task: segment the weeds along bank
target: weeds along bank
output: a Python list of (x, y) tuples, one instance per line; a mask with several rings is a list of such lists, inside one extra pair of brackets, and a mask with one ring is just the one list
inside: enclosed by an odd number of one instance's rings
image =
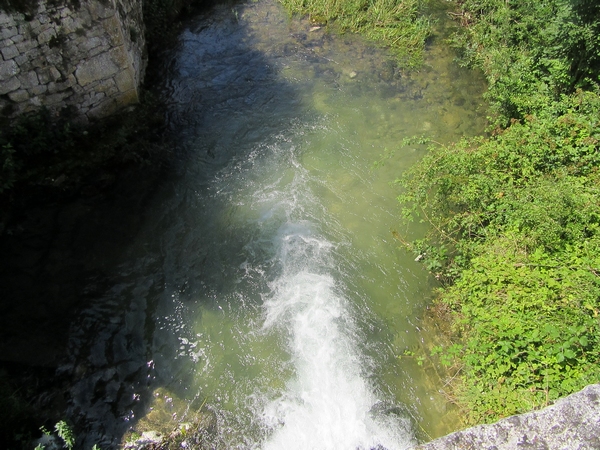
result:
[(464, 25), (453, 41), (462, 52), (463, 63), (483, 69), (490, 83), (487, 98), (491, 106), (493, 129), (489, 137), (464, 140), (448, 147), (432, 145), (427, 156), (399, 181), (404, 190), (400, 198), (406, 220), (421, 219), (431, 224), (431, 235), (409, 245), (442, 282), (433, 312), (452, 323), (446, 342), (432, 351), (452, 371), (451, 395), (472, 423), (491, 422), (501, 417), (546, 406), (554, 400), (600, 380), (600, 91), (598, 87), (600, 63), (600, 4), (585, 0), (553, 0), (545, 2), (490, 0), (455, 2), (456, 11), (451, 14)]
[(319, 26), (326, 25), (334, 31), (339, 33), (350, 32), (359, 33), (375, 43), (386, 46), (396, 57), (400, 65), (405, 68), (417, 68), (422, 61), (425, 42), (431, 31), (431, 25), (429, 19), (422, 12), (428, 1), (418, 0), (313, 0), (279, 0), (290, 13), (309, 17), (314, 24)]
[[(451, 14), (462, 26), (452, 42), (460, 51), (463, 64), (482, 69), (490, 82), (487, 97), (490, 108), (491, 136), (466, 140), (447, 147), (432, 145), (427, 156), (398, 182), (405, 190), (399, 198), (407, 220), (420, 219), (430, 223), (431, 234), (409, 246), (442, 283), (434, 310), (439, 320), (449, 320), (452, 328), (444, 345), (432, 349), (439, 361), (450, 368), (452, 383), (451, 397), (463, 410), (470, 423), (491, 422), (501, 417), (546, 406), (554, 400), (600, 380), (600, 317), (600, 211), (599, 136), (600, 6), (589, 0), (553, 0), (541, 3), (522, 0), (454, 0)], [(356, 31), (391, 48), (405, 67), (417, 67), (431, 26), (420, 13), (432, 2), (407, 1), (331, 2), (324, 0), (281, 0), (290, 12), (309, 15), (315, 24), (325, 24), (340, 31)]]

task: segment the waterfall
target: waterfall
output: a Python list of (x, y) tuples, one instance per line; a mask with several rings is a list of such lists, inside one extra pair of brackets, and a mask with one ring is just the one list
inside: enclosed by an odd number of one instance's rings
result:
[(369, 449), (373, 448), (400, 449), (414, 444), (407, 417), (379, 415), (376, 407), (380, 401), (365, 375), (355, 341), (358, 335), (348, 302), (340, 293), (332, 276), (324, 264), (330, 262), (329, 253), (333, 245), (324, 238), (312, 235), (308, 224), (288, 224), (282, 226), (276, 238), (279, 242), (278, 260), (282, 266), (282, 274), (271, 286), (271, 296), (264, 302), (265, 316), (264, 329), (276, 329), (285, 336), (295, 372), (280, 397), (269, 402), (264, 409), (264, 420), (274, 431), (264, 446), (264, 450), (291, 449)]

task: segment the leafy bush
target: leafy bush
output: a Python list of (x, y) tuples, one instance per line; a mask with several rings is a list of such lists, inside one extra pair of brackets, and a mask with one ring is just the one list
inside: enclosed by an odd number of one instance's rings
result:
[[(463, 141), (449, 147), (433, 146), (421, 162), (412, 168), (403, 180), (398, 180), (410, 189), (398, 198), (405, 206), (405, 216), (426, 211), (427, 217), (438, 226), (437, 231), (441, 238), (452, 243), (461, 238), (482, 238), (491, 231), (485, 226), (491, 223), (503, 229), (514, 224), (509, 222), (516, 208), (522, 210), (522, 205), (527, 199), (540, 201), (541, 196), (550, 195), (545, 186), (538, 186), (545, 178), (551, 185), (556, 179), (589, 177), (593, 182), (597, 174), (600, 161), (600, 97), (597, 92), (578, 91), (574, 96), (563, 96), (562, 101), (554, 103), (538, 116), (529, 116), (522, 123), (515, 121), (512, 126), (490, 138), (477, 138)], [(538, 226), (550, 226), (543, 223), (535, 223), (528, 225), (526, 221), (521, 225), (531, 231)], [(567, 191), (560, 194), (566, 196), (572, 195)]]
[(443, 300), (454, 309), (454, 332), (464, 338), (460, 360), (464, 364), (463, 383), (457, 388), (464, 400), (475, 407), (469, 407), (469, 415), (473, 422), (496, 420), (504, 415), (517, 413), (547, 405), (551, 401), (580, 389), (587, 384), (600, 380), (598, 365), (600, 361), (600, 326), (597, 316), (600, 309), (600, 279), (598, 275), (600, 242), (598, 238), (553, 255), (540, 249), (530, 253), (518, 246), (518, 237), (507, 232), (505, 236), (482, 245), (457, 283), (443, 291)]
[[(596, 55), (600, 54), (600, 43), (587, 32), (598, 28), (598, 16), (585, 16), (584, 2), (464, 1), (460, 15), (467, 28), (455, 42), (462, 43), (465, 56), (485, 71), (490, 83), (488, 95), (494, 106), (496, 128), (491, 136), (465, 140), (449, 146), (432, 145), (427, 155), (398, 182), (406, 189), (399, 198), (406, 220), (422, 219), (431, 225), (431, 234), (411, 245), (414, 251), (444, 285), (437, 301), (450, 310), (452, 325), (449, 345), (433, 349), (442, 362), (459, 371), (453, 382), (455, 397), (471, 423), (492, 421), (504, 416), (537, 408), (600, 379), (600, 90), (594, 82), (599, 78)], [(589, 57), (585, 64), (577, 59), (573, 49), (583, 49)]]
[(594, 2), (582, 0), (536, 2), (493, 0), (468, 0), (460, 2), (461, 14), (468, 26), (454, 38), (454, 44), (462, 51), (464, 63), (480, 67), (488, 77), (490, 84), (487, 96), (491, 103), (494, 122), (505, 127), (511, 118), (522, 119), (528, 114), (536, 113), (544, 109), (548, 103), (579, 88), (588, 89), (598, 82), (598, 72), (600, 68), (600, 6)]

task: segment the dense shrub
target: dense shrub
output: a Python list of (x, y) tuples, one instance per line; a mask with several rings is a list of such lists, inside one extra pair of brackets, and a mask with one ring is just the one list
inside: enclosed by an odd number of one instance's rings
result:
[(482, 67), (490, 81), (488, 98), (491, 102), (494, 122), (506, 127), (511, 118), (523, 119), (526, 115), (545, 109), (549, 102), (559, 99), (562, 94), (573, 92), (577, 88), (589, 89), (597, 83), (600, 66), (600, 7), (595, 1), (583, 0), (537, 2), (493, 0), (467, 0), (461, 3), (461, 14), (468, 26), (454, 37), (454, 44), (462, 50), (464, 63)]
[(600, 44), (597, 37), (598, 23), (597, 7), (582, 1), (552, 1), (540, 3), (521, 1), (469, 1), (462, 3), (460, 16), (467, 29), (454, 41), (462, 45), (464, 59), (484, 70), (490, 82), (488, 96), (494, 107), (492, 121), (497, 125), (491, 136), (465, 140), (447, 147), (432, 145), (427, 156), (399, 181), (406, 189), (400, 197), (406, 219), (419, 218), (431, 223), (431, 233), (411, 247), (444, 284), (437, 301), (451, 310), (452, 330), (449, 345), (433, 349), (443, 362), (458, 371), (453, 383), (455, 397), (471, 422), (492, 421), (500, 417), (537, 408), (600, 379), (600, 97), (597, 85)]

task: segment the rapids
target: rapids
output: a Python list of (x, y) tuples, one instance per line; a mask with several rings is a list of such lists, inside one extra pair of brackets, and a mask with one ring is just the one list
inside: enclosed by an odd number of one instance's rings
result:
[[(400, 356), (422, 343), (420, 320), (435, 282), (394, 240), (391, 231), (400, 226), (397, 188), (389, 184), (426, 151), (420, 146), (400, 147), (403, 138), (423, 134), (445, 143), (480, 131), (484, 124), (478, 110), (484, 85), (480, 76), (459, 68), (438, 35), (429, 49), (423, 70), (409, 77), (384, 52), (351, 35), (336, 36), (303, 20), (289, 20), (278, 5), (268, 0), (218, 7), (189, 20), (175, 47), (164, 52), (158, 94), (165, 100), (175, 163), (172, 171), (141, 210), (141, 229), (126, 247), (109, 276), (110, 285), (83, 311), (71, 331), (68, 363), (62, 368), (77, 380), (70, 388), (69, 416), (86, 435), (85, 445), (111, 448), (148, 430), (168, 433), (203, 416), (208, 424), (202, 435), (207, 448), (290, 449), (402, 449), (451, 429), (455, 419), (439, 391), (439, 381), (415, 360)], [(418, 224), (399, 231), (408, 236), (418, 236), (424, 228)], [(374, 170), (373, 163), (392, 151), (396, 154)]]

